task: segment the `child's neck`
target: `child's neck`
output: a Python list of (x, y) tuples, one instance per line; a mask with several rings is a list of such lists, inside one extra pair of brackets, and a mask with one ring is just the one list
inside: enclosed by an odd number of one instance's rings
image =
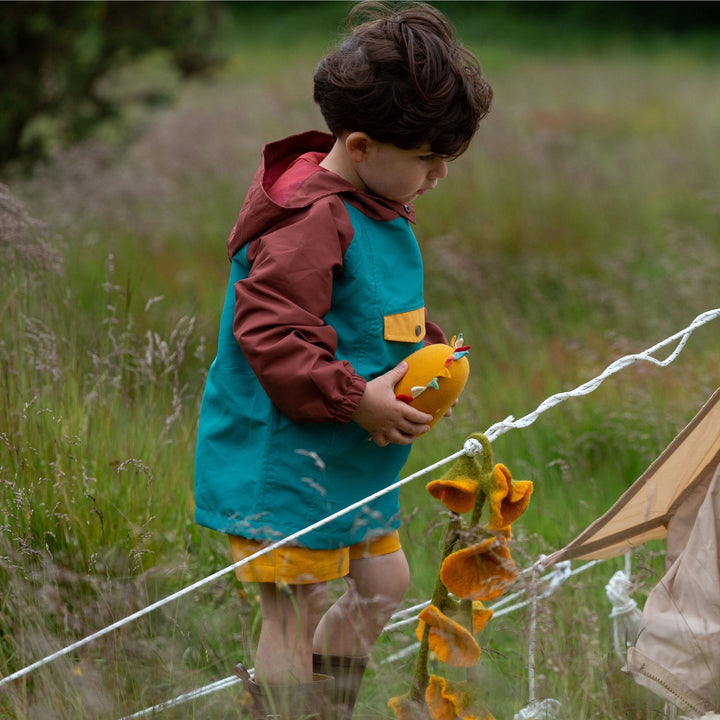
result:
[(335, 143), (329, 153), (320, 163), (321, 167), (341, 177), (363, 191), (367, 191), (367, 188), (356, 171), (352, 160), (347, 152), (344, 142), (340, 139), (336, 139)]

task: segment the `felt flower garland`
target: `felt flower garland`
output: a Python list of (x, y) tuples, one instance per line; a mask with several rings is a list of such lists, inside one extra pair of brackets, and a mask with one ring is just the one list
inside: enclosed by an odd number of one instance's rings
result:
[[(475, 637), (492, 617), (492, 610), (483, 607), (482, 601), (494, 599), (503, 594), (519, 574), (509, 551), (510, 527), (527, 508), (533, 489), (532, 481), (514, 481), (509, 470), (500, 463), (493, 465), (492, 448), (487, 438), (481, 434), (470, 436), (479, 441), (483, 448), (481, 465), (473, 455), (465, 453), (440, 479), (429, 482), (426, 488), (433, 497), (441, 501), (450, 512), (445, 538), (440, 569), (430, 605), (420, 613), (417, 635), (421, 642), (410, 691), (404, 695), (393, 698), (388, 703), (399, 720), (493, 720), (479, 696), (476, 683), (471, 682), (474, 668), (482, 653)], [(427, 667), (430, 653), (441, 662), (466, 671), (466, 680), (460, 682), (429, 674)], [(488, 508), (488, 520), (483, 526), (479, 523), (486, 503)], [(471, 512), (470, 520), (467, 524), (460, 515)]]

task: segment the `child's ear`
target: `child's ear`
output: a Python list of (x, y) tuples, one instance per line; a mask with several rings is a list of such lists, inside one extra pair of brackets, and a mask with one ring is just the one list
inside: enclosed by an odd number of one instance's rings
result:
[(367, 155), (369, 144), (372, 142), (370, 138), (366, 133), (360, 132), (351, 132), (345, 139), (345, 147), (349, 156), (354, 162), (358, 163), (363, 161)]

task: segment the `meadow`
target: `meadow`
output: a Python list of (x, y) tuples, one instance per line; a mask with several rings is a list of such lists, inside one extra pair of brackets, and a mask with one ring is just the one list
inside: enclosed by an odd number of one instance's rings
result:
[[(8, 169), (0, 178), (0, 560), (0, 678), (8, 675), (230, 564), (225, 538), (192, 523), (192, 469), (197, 416), (204, 378), (212, 358), (228, 267), (224, 246), (265, 141), (323, 124), (310, 96), (313, 64), (333, 43), (347, 4), (324, 3), (273, 14), (240, 13), (221, 39), (229, 62), (210, 79), (182, 83), (160, 52), (109, 77), (107, 90), (124, 98), (124, 115), (25, 175)], [(547, 24), (509, 27), (480, 4), (446, 6), (461, 38), (477, 53), (495, 92), (494, 103), (473, 144), (435, 191), (417, 201), (417, 233), (426, 262), (427, 301), (433, 318), (451, 335), (461, 331), (471, 348), (469, 385), (453, 415), (416, 442), (406, 475), (459, 450), (467, 437), (510, 415), (522, 417), (554, 393), (569, 390), (596, 376), (616, 358), (645, 349), (686, 326), (699, 314), (720, 305), (719, 53), (709, 38), (602, 34), (582, 37)], [(697, 331), (675, 363), (663, 369), (641, 364), (620, 372), (587, 397), (571, 400), (543, 414), (531, 427), (502, 435), (493, 445), (495, 458), (536, 486), (530, 507), (514, 529), (513, 553), (520, 566), (563, 546), (602, 512), (640, 475), (720, 384), (717, 322)], [(120, 718), (229, 675), (239, 659), (251, 666), (258, 625), (256, 589), (224, 577), (0, 688), (0, 717), (16, 720)], [(561, 700), (561, 720), (661, 718), (664, 704), (623, 675), (613, 648), (605, 583), (625, 563), (621, 557), (576, 576), (539, 606), (536, 694)], [(497, 720), (509, 720), (527, 701), (528, 610), (523, 609), (491, 622), (481, 636), (480, 691)], [(430, 598), (446, 516), (423, 488), (428, 477), (403, 486), (403, 536), (413, 576), (407, 606)], [(381, 638), (359, 700), (356, 717), (392, 718), (386, 699), (408, 690), (414, 655), (385, 662), (415, 640), (412, 627)], [(238, 718), (236, 686), (155, 714), (159, 718)], [(632, 559), (633, 595), (641, 604), (662, 570), (662, 543), (637, 550)], [(159, 92), (172, 100), (150, 110), (141, 100)]]

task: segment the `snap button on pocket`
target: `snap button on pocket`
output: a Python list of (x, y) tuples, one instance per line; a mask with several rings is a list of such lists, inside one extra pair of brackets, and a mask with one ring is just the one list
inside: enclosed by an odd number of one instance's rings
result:
[(411, 343), (416, 343), (425, 337), (426, 330), (424, 322), (425, 311), (423, 306), (413, 310), (387, 315), (384, 316), (384, 331), (383, 336), (385, 340), (391, 341)]

